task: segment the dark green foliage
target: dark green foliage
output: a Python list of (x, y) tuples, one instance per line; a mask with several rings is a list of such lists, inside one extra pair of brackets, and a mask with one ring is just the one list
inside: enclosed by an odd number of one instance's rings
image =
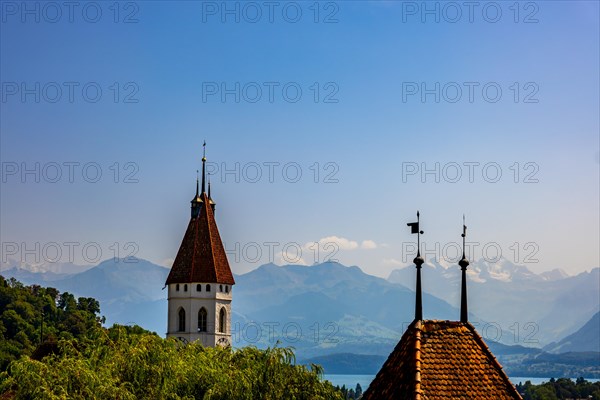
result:
[(41, 362), (25, 357), (11, 363), (7, 371), (0, 375), (0, 392), (13, 391), (18, 399), (42, 398), (99, 399), (117, 398), (125, 399), (342, 399), (340, 395), (331, 385), (320, 380), (322, 370), (317, 366), (309, 368), (294, 364), (294, 355), (291, 349), (278, 347), (265, 350), (248, 347), (236, 350), (229, 348), (205, 348), (195, 343), (184, 345), (174, 339), (165, 340), (153, 334), (138, 332), (128, 327), (116, 326), (107, 330), (102, 330), (84, 340), (63, 339), (58, 342), (60, 352), (46, 356)]
[(358, 382), (355, 389), (355, 392), (356, 398), (360, 398), (362, 396), (363, 392), (361, 385)]
[(525, 382), (524, 384), (520, 383), (516, 386), (518, 391), (522, 394), (524, 400), (542, 400), (577, 399), (587, 399), (600, 400), (600, 382), (589, 382), (582, 378), (579, 378), (574, 382), (570, 379), (561, 378), (557, 380), (553, 378), (548, 382), (538, 385), (532, 385), (530, 381)]
[(357, 383), (356, 389), (347, 389), (345, 385), (344, 384), (341, 388), (338, 386), (336, 386), (336, 390), (338, 390), (341, 394), (343, 399), (348, 400), (357, 400), (361, 398), (363, 392), (361, 386)]
[[(72, 295), (37, 286), (25, 287), (14, 280), (7, 281), (0, 277), (0, 303), (2, 307), (0, 331), (2, 335), (2, 360), (6, 370), (0, 373), (0, 394), (9, 393), (16, 399), (213, 399), (263, 399), (267, 400), (284, 399), (343, 399), (341, 395), (330, 383), (321, 381), (322, 367), (315, 365), (308, 367), (296, 364), (292, 349), (278, 347), (262, 350), (252, 347), (235, 350), (228, 348), (205, 348), (195, 343), (185, 345), (174, 339), (164, 339), (137, 326), (132, 327), (116, 325), (108, 329), (102, 328), (98, 302), (90, 298), (81, 298), (76, 301)], [(45, 343), (30, 357), (39, 340), (42, 308), (45, 316), (44, 331)]]
[(100, 307), (98, 301), (92, 298), (80, 298), (76, 300), (73, 295), (66, 293), (60, 294), (55, 288), (44, 288), (37, 285), (25, 286), (13, 278), (7, 280), (0, 275), (0, 371), (5, 370), (10, 361), (17, 359), (22, 355), (31, 355), (40, 341), (42, 333), (42, 314), (43, 316), (43, 339), (53, 341), (60, 337), (75, 338), (84, 336), (100, 328), (104, 319), (100, 317)]

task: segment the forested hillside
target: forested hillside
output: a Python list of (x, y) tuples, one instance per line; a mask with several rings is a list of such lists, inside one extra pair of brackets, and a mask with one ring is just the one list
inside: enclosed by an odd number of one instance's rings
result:
[[(35, 398), (58, 399), (261, 399), (342, 399), (341, 393), (328, 383), (320, 380), (322, 372), (321, 367), (296, 365), (292, 349), (276, 347), (261, 351), (251, 346), (236, 350), (229, 348), (205, 348), (194, 343), (185, 345), (173, 339), (163, 339), (155, 334), (136, 327), (114, 326), (108, 329), (101, 327), (100, 308), (98, 302), (90, 298), (75, 299), (67, 293), (60, 293), (55, 289), (36, 286), (24, 286), (15, 280), (6, 280), (0, 276), (0, 329), (2, 348), (2, 370), (0, 377), (0, 398), (29, 399)], [(37, 347), (41, 332), (42, 310), (44, 311), (44, 346)]]
[(25, 286), (13, 278), (7, 280), (0, 275), (0, 339), (0, 370), (5, 370), (9, 362), (18, 358), (22, 355), (31, 355), (34, 350), (40, 342), (42, 333), (45, 341), (55, 342), (62, 338), (67, 339), (80, 338), (99, 328), (104, 320), (100, 315), (100, 305), (95, 299), (83, 297), (76, 299), (73, 295), (66, 292), (62, 293), (53, 288), (45, 288), (37, 285)]

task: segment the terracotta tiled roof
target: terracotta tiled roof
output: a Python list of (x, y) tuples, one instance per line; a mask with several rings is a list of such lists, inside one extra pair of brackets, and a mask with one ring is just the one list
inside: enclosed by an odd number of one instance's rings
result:
[(469, 323), (446, 321), (425, 320), (413, 322), (409, 327), (363, 396), (363, 400), (410, 399), (430, 400), (443, 399), (483, 399), (488, 400), (521, 399), (516, 389), (511, 383), (499, 364), (473, 326)]
[(234, 285), (235, 283), (218, 230), (215, 220), (213, 211), (209, 204), (209, 199), (205, 192), (200, 195), (202, 202), (199, 217), (191, 219), (172, 267), (166, 281), (166, 285), (173, 283), (186, 283), (197, 282), (220, 283)]

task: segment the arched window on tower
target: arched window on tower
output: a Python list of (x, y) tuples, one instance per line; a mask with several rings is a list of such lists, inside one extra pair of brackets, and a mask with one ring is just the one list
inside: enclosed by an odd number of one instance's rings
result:
[(209, 292), (211, 291), (211, 287), (210, 284), (207, 284), (206, 287), (206, 291)]
[(220, 285), (219, 287), (219, 291), (222, 292), (223, 292), (223, 285)]
[(206, 332), (207, 330), (207, 313), (206, 309), (203, 307), (199, 310), (198, 315), (198, 332)]
[(186, 324), (185, 323), (185, 310), (182, 308), (180, 308), (178, 314), (178, 331), (180, 332), (184, 332)]
[(197, 292), (201, 292), (201, 284), (197, 284), (196, 287)]
[(224, 333), (226, 328), (226, 314), (225, 307), (223, 307), (220, 309), (219, 316), (219, 332)]
[(178, 284), (176, 284), (176, 291), (179, 291), (180, 289), (180, 285)]
[(188, 289), (188, 285), (186, 283), (184, 286), (184, 290), (186, 293)]

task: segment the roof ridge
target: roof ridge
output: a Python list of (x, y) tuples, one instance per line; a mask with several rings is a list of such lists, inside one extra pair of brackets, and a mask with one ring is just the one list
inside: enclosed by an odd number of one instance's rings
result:
[(198, 225), (199, 215), (198, 215), (195, 220), (194, 220), (189, 223), (194, 223), (194, 233), (193, 244), (192, 259), (190, 271), (190, 276), (187, 278), (191, 281), (194, 274), (195, 264), (196, 250), (198, 234)]
[(212, 209), (208, 203), (208, 198), (205, 192), (203, 195), (207, 199), (204, 203), (206, 215), (206, 220), (210, 245), (210, 254), (213, 263), (215, 275), (215, 281), (217, 282), (219, 279), (218, 272), (216, 267), (217, 263), (215, 258), (214, 249), (212, 245), (212, 231), (211, 222), (209, 218), (209, 211), (213, 220), (214, 220), (214, 216), (212, 213)]
[(414, 320), (415, 338), (415, 396), (415, 400), (421, 400), (421, 396), (422, 392), (421, 387), (421, 340), (422, 326), (423, 324), (421, 320)]
[(472, 333), (475, 340), (481, 347), (492, 362), (496, 368), (500, 375), (503, 380), (518, 399), (522, 399), (521, 395), (505, 373), (503, 368), (497, 359), (493, 354), (481, 336), (470, 322), (465, 322), (464, 324), (467, 328)]

